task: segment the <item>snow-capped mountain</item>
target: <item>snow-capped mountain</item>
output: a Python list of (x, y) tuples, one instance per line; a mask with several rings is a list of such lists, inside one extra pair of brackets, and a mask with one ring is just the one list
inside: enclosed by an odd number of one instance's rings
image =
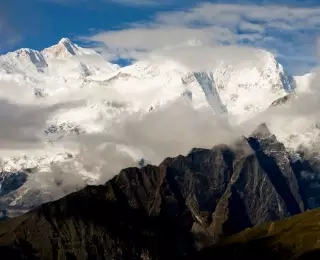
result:
[(1, 71), (13, 76), (17, 75), (21, 75), (38, 80), (44, 80), (51, 77), (60, 77), (65, 79), (76, 78), (82, 78), (90, 76), (95, 76), (108, 73), (117, 70), (119, 66), (107, 62), (97, 53), (93, 50), (79, 47), (68, 39), (64, 38), (58, 42), (60, 43), (40, 51), (24, 48), (7, 54), (0, 57), (0, 63)]
[(222, 61), (212, 72), (191, 72), (183, 65), (171, 60), (164, 60), (140, 61), (130, 66), (121, 68), (104, 60), (102, 56), (91, 49), (80, 47), (64, 37), (58, 44), (40, 51), (28, 49), (23, 49), (0, 56), (0, 80), (8, 80), (33, 86), (33, 93), (38, 97), (50, 96), (60, 93), (70, 92), (70, 88), (76, 89), (80, 88), (84, 89), (91, 88), (113, 88), (115, 96), (132, 105), (133, 110), (148, 110), (152, 107), (158, 106), (181, 96), (188, 96), (196, 108), (207, 106), (215, 107), (216, 113), (225, 111), (233, 115), (242, 115), (248, 113), (261, 111), (265, 109), (274, 101), (292, 90), (289, 77), (285, 74), (281, 65), (277, 62), (272, 54), (262, 50), (255, 50), (260, 59), (259, 64), (251, 64), (247, 67), (238, 68)]
[(250, 114), (253, 115), (264, 110), (274, 101), (293, 91), (294, 89), (291, 78), (285, 74), (284, 70), (281, 64), (279, 64), (271, 53), (263, 50), (253, 50), (259, 58), (258, 62), (244, 66), (233, 66), (222, 61), (215, 69), (213, 73), (216, 85), (221, 98), (225, 106), (227, 107), (229, 114), (240, 116), (245, 115), (245, 120)]
[(187, 67), (172, 60), (161, 61), (140, 61), (132, 65), (120, 69), (117, 74), (102, 83), (117, 91), (118, 98), (123, 100), (133, 111), (150, 111), (157, 107), (167, 104), (168, 102), (183, 98), (189, 101), (195, 109), (212, 108), (214, 113), (219, 114), (224, 113), (224, 107), (215, 86), (212, 72), (189, 72)]
[[(58, 145), (67, 135), (76, 137), (85, 133), (108, 133), (116, 122), (123, 120), (128, 116), (136, 113), (142, 116), (147, 115), (178, 100), (184, 100), (196, 111), (209, 111), (211, 115), (222, 115), (230, 117), (232, 123), (245, 120), (268, 108), (273, 102), (293, 91), (295, 85), (272, 54), (263, 50), (253, 50), (258, 58), (258, 62), (239, 66), (222, 61), (210, 71), (192, 71), (186, 66), (174, 60), (161, 58), (139, 61), (129, 66), (123, 67), (108, 62), (98, 53), (92, 49), (83, 48), (64, 38), (57, 44), (41, 51), (22, 49), (0, 56), (0, 98), (17, 104), (44, 107), (53, 105), (57, 107), (45, 120), (44, 124), (33, 132), (44, 146), (36, 152), (28, 150), (7, 153), (2, 151), (4, 163), (3, 170), (7, 172), (18, 172), (28, 169), (36, 169), (37, 174), (29, 173), (25, 184), (0, 199), (0, 204), (4, 207), (32, 207), (43, 201), (57, 198), (57, 191), (50, 188), (51, 183), (56, 183), (55, 179), (48, 181), (48, 173), (56, 162), (70, 162), (77, 167), (66, 172), (78, 172), (78, 186), (99, 181), (99, 169), (87, 168), (83, 166), (77, 156), (78, 148), (66, 149)], [(122, 149), (127, 145), (119, 143), (115, 152), (121, 152), (135, 161), (140, 155), (133, 159), (132, 149)], [(60, 195), (65, 191), (59, 180), (57, 185)], [(296, 78), (298, 84), (308, 84), (307, 80)]]
[[(259, 58), (259, 63), (238, 67), (222, 61), (213, 71), (205, 72), (199, 71), (191, 72), (187, 67), (172, 60), (163, 59), (139, 61), (132, 65), (123, 68), (105, 61), (103, 57), (92, 49), (82, 48), (73, 43), (69, 39), (63, 38), (58, 44), (40, 51), (28, 49), (22, 49), (0, 56), (0, 80), (28, 86), (33, 96), (55, 100), (86, 99), (86, 105), (60, 114), (48, 123), (48, 127), (67, 130), (77, 128), (86, 125), (84, 131), (102, 130), (101, 120), (108, 119), (118, 115), (119, 110), (125, 110), (130, 112), (143, 111), (147, 112), (159, 106), (183, 97), (189, 99), (195, 109), (211, 107), (216, 114), (226, 113), (245, 119), (253, 114), (264, 110), (275, 100), (284, 96), (293, 89), (289, 78), (271, 53), (261, 50), (253, 50)], [(83, 119), (90, 117), (95, 123)], [(99, 126), (89, 128), (95, 124)], [(81, 119), (77, 115), (81, 114)]]

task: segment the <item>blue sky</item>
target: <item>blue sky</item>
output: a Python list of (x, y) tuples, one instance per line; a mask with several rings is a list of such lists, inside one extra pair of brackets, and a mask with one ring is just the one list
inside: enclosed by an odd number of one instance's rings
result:
[(0, 54), (23, 47), (41, 49), (54, 44), (63, 37), (67, 37), (82, 45), (98, 47), (110, 60), (138, 59), (149, 53), (164, 47), (173, 46), (178, 47), (190, 41), (196, 41), (199, 46), (206, 48), (212, 48), (218, 45), (241, 45), (266, 49), (274, 53), (287, 70), (294, 74), (301, 74), (306, 72), (317, 65), (317, 39), (320, 35), (320, 1), (316, 0), (294, 1), (225, 1), (167, 0), (69, 0), (0, 0)]

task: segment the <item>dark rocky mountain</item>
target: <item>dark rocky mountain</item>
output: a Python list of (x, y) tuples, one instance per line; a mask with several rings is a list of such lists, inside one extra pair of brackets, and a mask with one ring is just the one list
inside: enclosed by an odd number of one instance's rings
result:
[(19, 217), (0, 223), (0, 254), (7, 255), (7, 259), (148, 259), (176, 259), (194, 254), (205, 247), (218, 243), (226, 237), (260, 224), (285, 218), (305, 211), (307, 207), (306, 196), (299, 181), (301, 173), (305, 170), (305, 164), (292, 161), (283, 144), (278, 142), (275, 136), (270, 133), (267, 126), (263, 124), (250, 137), (242, 137), (231, 146), (221, 145), (208, 149), (194, 149), (186, 156), (180, 155), (174, 158), (167, 158), (158, 166), (147, 165), (141, 168), (126, 168), (105, 184), (100, 186), (88, 186), (57, 201), (47, 203)]

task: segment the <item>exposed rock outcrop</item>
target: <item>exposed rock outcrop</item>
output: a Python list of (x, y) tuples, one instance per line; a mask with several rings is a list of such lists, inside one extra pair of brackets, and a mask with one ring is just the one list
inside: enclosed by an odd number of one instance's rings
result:
[(119, 174), (102, 186), (89, 186), (54, 202), (47, 203), (17, 218), (11, 219), (0, 225), (0, 245), (15, 249), (14, 253), (20, 252), (20, 254), (30, 258), (35, 257), (42, 259), (176, 259), (187, 255), (220, 241), (220, 239), (261, 223), (277, 220), (303, 212), (306, 206), (300, 195), (299, 185), (289, 156), (283, 144), (279, 143), (274, 135), (270, 133), (266, 125), (262, 125), (250, 136), (241, 138), (232, 146), (221, 145), (208, 149), (193, 149), (188, 155), (165, 159), (159, 166), (148, 165), (141, 168), (129, 168), (122, 170)]

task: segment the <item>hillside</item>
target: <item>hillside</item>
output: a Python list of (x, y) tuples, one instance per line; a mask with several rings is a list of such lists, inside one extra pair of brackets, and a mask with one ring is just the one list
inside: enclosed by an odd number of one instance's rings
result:
[(233, 260), (270, 259), (280, 260), (284, 259), (288, 260), (292, 259), (307, 260), (319, 259), (320, 253), (320, 246), (319, 241), (320, 229), (319, 224), (320, 210), (316, 209), (280, 221), (263, 224), (246, 230), (238, 234), (226, 239), (218, 245), (204, 250), (199, 254), (190, 256), (186, 259), (219, 259), (221, 258)]

